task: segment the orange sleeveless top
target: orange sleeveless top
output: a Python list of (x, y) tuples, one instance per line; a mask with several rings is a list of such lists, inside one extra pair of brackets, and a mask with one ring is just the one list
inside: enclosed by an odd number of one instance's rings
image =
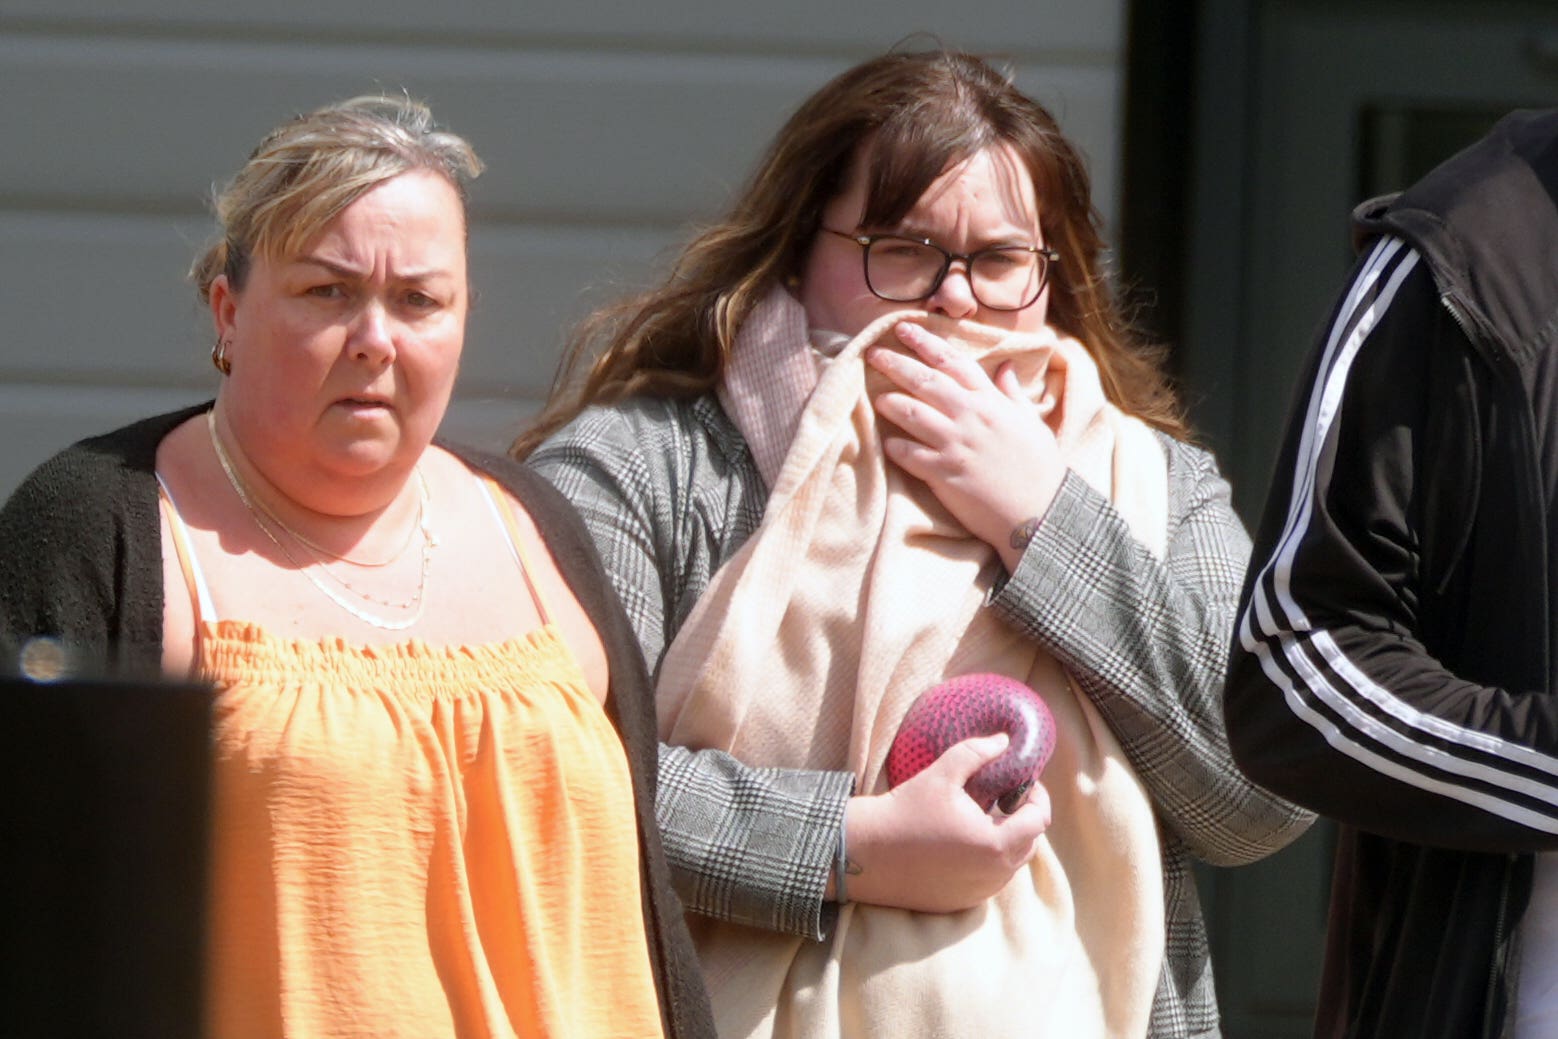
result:
[(415, 639), (383, 646), (281, 639), (238, 619), (217, 619), (177, 510), (164, 494), (164, 506), (198, 620), (197, 674), (214, 685), (213, 841), (208, 919), (207, 1035), (233, 1037), (618, 1037), (663, 1035), (643, 921), (633, 797), (623, 746), (532, 583), (505, 495), (487, 487), (543, 621), (542, 628), (495, 645), (439, 647)]

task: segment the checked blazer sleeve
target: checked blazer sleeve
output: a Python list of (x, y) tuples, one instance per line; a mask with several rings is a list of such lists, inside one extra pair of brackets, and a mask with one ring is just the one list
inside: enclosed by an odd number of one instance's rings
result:
[(1286, 845), (1311, 824), (1312, 816), (1262, 790), (1242, 775), (1232, 758), (1223, 721), (1221, 698), (1230, 638), (1251, 544), (1231, 505), (1228, 486), (1208, 452), (1160, 434), (1169, 461), (1169, 525), (1166, 556), (1160, 562), (1132, 537), (1121, 514), (1076, 474), (1069, 474), (1012, 576), (992, 595), (992, 605), (1055, 654), (1112, 728), (1149, 791), (1164, 823), (1198, 858), (1220, 867), (1250, 863)]
[(1148, 1033), (1154, 1037), (1216, 1034), (1218, 1017), (1208, 943), (1189, 859), (1193, 856), (1218, 866), (1252, 862), (1298, 838), (1314, 817), (1272, 796), (1245, 779), (1232, 760), (1222, 717), (1222, 691), (1232, 627), (1250, 542), (1231, 506), (1228, 488), (1210, 454), (1163, 435), (1168, 461), (1168, 526), (1165, 558), (1159, 560), (1133, 538), (1120, 512), (1076, 474), (1069, 474), (1010, 578), (992, 593), (991, 606), (1054, 653), (1109, 724), (1148, 790), (1161, 823), (1166, 933), (1165, 961)]
[[(651, 671), (658, 676), (660, 658), (718, 568), (758, 525), (767, 493), (749, 453), (712, 398), (689, 402), (638, 399), (613, 407), (588, 410), (538, 448), (527, 462), (559, 488), (580, 512), (633, 625)], [(676, 892), (690, 911), (772, 931), (820, 938), (832, 920), (823, 898), (854, 779), (849, 773), (749, 768), (723, 752), (661, 745), (656, 813)]]

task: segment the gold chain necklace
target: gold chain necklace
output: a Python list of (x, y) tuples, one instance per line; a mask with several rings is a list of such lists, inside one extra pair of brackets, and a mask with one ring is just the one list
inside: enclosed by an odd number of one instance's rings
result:
[[(392, 602), (354, 588), (348, 581), (331, 571), (317, 555), (322, 553), (347, 562), (352, 560), (318, 548), (251, 496), (238, 475), (216, 429), (214, 409), (207, 413), (209, 435), (215, 454), (230, 485), (259, 528), (293, 566), (322, 594), (336, 605), (360, 620), (385, 630), (405, 630), (420, 621), (425, 609), (425, 594), (433, 552), (439, 542), (431, 527), (428, 488), (419, 466), (416, 471), (419, 487), (419, 519), (415, 529), (420, 529), (423, 536), (422, 557), (417, 587), (411, 597), (403, 602)], [(413, 613), (406, 618), (390, 619), (379, 616), (349, 601), (318, 579), (314, 572), (314, 566), (359, 599), (398, 609), (413, 609)], [(272, 530), (271, 523), (317, 554), (314, 565), (299, 559)]]
[(419, 493), (418, 512), (416, 522), (408, 526), (403, 542), (385, 558), (376, 560), (364, 560), (335, 552), (321, 545), (289, 525), (273, 512), (257, 501), (256, 505), (285, 532), (322, 560), (327, 558), (364, 569), (383, 568), (402, 559), (420, 529), (425, 540), (431, 536), (426, 509), (428, 495), (425, 482), (418, 468)]
[[(383, 560), (363, 560), (332, 551), (295, 529), (258, 499), (254, 499), (254, 506), (272, 523), (320, 559), (322, 564), (326, 559), (342, 562), (361, 568), (382, 568), (400, 560), (420, 530), (425, 542), (437, 540), (431, 529), (427, 511), (429, 496), (426, 483), (419, 467), (416, 471), (419, 488), (418, 512), (416, 522), (409, 526), (400, 546)], [(207, 412), (208, 422), (220, 461), (230, 466), (224, 447), (216, 442), (214, 410)], [(340, 580), (345, 587), (352, 588), (348, 581)]]

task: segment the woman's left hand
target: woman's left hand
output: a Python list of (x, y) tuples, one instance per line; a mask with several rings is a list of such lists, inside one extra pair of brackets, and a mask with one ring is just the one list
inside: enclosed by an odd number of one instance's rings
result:
[(1043, 517), (1060, 486), (1065, 470), (1056, 435), (1021, 385), (1009, 361), (1001, 365), (991, 377), (972, 359), (953, 349), (944, 339), (911, 322), (900, 322), (893, 331), (909, 352), (872, 346), (864, 360), (897, 388), (878, 395), (874, 403), (878, 414), (898, 428), (882, 440), (887, 456), (909, 474), (924, 481), (949, 512), (973, 534), (993, 546), (1011, 571), (1021, 556), (1021, 548), (1012, 546), (1012, 532), (1027, 519)]

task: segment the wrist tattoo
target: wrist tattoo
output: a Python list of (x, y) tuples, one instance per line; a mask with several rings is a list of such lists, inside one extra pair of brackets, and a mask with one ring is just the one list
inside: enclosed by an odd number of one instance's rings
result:
[(1010, 546), (1014, 549), (1022, 550), (1026, 548), (1036, 534), (1041, 519), (1036, 516), (1027, 518), (1013, 529), (1010, 536)]

